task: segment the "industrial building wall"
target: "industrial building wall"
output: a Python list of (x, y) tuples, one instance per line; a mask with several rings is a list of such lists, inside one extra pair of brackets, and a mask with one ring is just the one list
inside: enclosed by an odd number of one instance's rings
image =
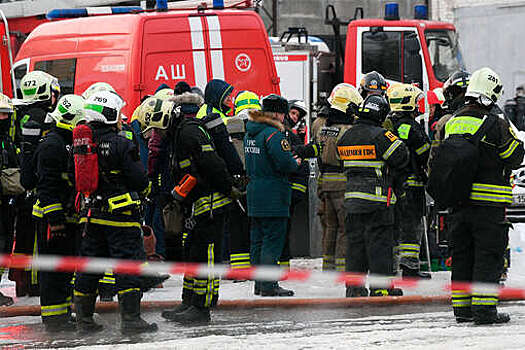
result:
[(523, 36), (525, 32), (525, 1), (516, 1), (504, 0), (500, 1), (482, 0), (463, 0), (459, 1), (441, 1), (441, 3), (455, 3), (453, 7), (445, 11), (442, 5), (441, 10), (434, 5), (433, 11), (436, 18), (436, 13), (442, 13), (441, 19), (455, 23), (458, 32), (464, 59), (468, 70), (473, 71), (485, 66), (491, 67), (498, 73), (503, 81), (505, 92), (503, 97), (500, 101), (500, 105), (503, 105), (504, 100), (513, 97), (516, 86), (525, 83), (525, 66), (523, 58), (525, 54), (525, 46), (523, 42)]

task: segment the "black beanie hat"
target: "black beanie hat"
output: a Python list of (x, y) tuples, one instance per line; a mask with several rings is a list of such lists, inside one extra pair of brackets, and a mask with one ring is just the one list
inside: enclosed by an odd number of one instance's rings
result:
[(184, 81), (180, 81), (175, 85), (174, 92), (175, 95), (180, 95), (184, 93), (185, 92), (191, 92), (191, 88), (189, 84), (188, 83)]
[(262, 99), (262, 111), (265, 112), (271, 112), (282, 113), (287, 114), (289, 110), (288, 107), (288, 101), (284, 98), (278, 95), (274, 94), (270, 94)]

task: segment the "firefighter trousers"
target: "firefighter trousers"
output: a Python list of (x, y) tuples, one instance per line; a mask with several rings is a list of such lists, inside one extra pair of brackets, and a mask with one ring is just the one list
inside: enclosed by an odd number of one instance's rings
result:
[(286, 236), (285, 238), (283, 250), (278, 262), (281, 267), (289, 269), (290, 267), (291, 252), (290, 247), (290, 240), (293, 220), (296, 207), (305, 199), (305, 195), (302, 193), (296, 194), (297, 190), (292, 190), (292, 196), (291, 203), (289, 209), (289, 213), (290, 215), (287, 222)]
[(231, 269), (239, 269), (250, 268), (250, 237), (249, 218), (246, 212), (247, 205), (245, 196), (241, 201), (242, 209), (238, 203), (233, 203), (230, 208), (229, 217), (229, 231), (230, 237), (229, 241), (230, 249), (230, 265)]
[(500, 276), (504, 261), (504, 255), (508, 242), (508, 226), (505, 220), (505, 208), (500, 207), (478, 206), (471, 205), (454, 210), (450, 216), (450, 225), (452, 260), (452, 304), (456, 317), (484, 317), (495, 314), (498, 301), (498, 294), (474, 289), (470, 291), (460, 285), (454, 286), (454, 282), (482, 282), (496, 285), (499, 281)]
[[(83, 224), (83, 232), (80, 250), (80, 255), (84, 257), (108, 257), (116, 259), (134, 260), (145, 261), (145, 256), (142, 235), (141, 226), (139, 222), (128, 217), (128, 221), (120, 220), (98, 219), (91, 219), (92, 222)], [(102, 272), (98, 274), (86, 273), (79, 273), (76, 278), (75, 285), (75, 295), (91, 295), (96, 294), (99, 285), (99, 281), (103, 276)], [(128, 292), (140, 291), (140, 276), (119, 274), (115, 274), (115, 281), (119, 296)]]
[(419, 269), (419, 262), (420, 246), (424, 228), (423, 226), (422, 213), (424, 213), (424, 207), (422, 211), (421, 202), (411, 200), (411, 196), (407, 196), (407, 198), (400, 201), (395, 205), (395, 216), (396, 230), (398, 233), (398, 238), (395, 240), (399, 242), (398, 248), (398, 252), (401, 265), (405, 266), (410, 269), (416, 270)]
[(393, 270), (393, 244), (394, 214), (392, 208), (386, 208), (367, 213), (349, 213), (346, 217), (347, 249), (346, 270), (350, 272), (365, 273), (369, 271), (373, 274), (391, 275)]
[[(71, 281), (73, 277), (73, 272), (62, 272), (40, 271), (40, 296), (41, 314), (43, 322), (54, 322), (62, 320), (66, 321), (70, 317), (73, 291)], [(39, 245), (39, 254), (66, 256), (72, 256), (76, 255), (76, 243), (78, 240), (78, 224), (66, 224), (65, 233), (66, 236), (62, 238), (53, 238), (48, 235), (48, 225), (46, 220), (38, 220), (36, 223)]]
[(344, 191), (325, 191), (321, 193), (320, 211), (322, 218), (322, 238), (323, 260), (323, 270), (328, 270), (335, 269), (339, 271), (344, 271), (347, 245), (347, 238), (345, 230), (345, 221), (346, 211), (344, 207)]
[[(260, 265), (277, 266), (278, 260), (282, 253), (285, 241), (288, 217), (251, 217), (251, 248), (250, 253), (252, 265)], [(268, 291), (273, 289), (277, 286), (277, 281), (255, 281), (255, 290)]]
[[(195, 218), (195, 225), (192, 230), (190, 235), (190, 239), (184, 243), (187, 254), (186, 260), (187, 262), (203, 264), (212, 267), (216, 264), (221, 262), (221, 244), (224, 233), (225, 223), (225, 213), (217, 212), (212, 213), (208, 211), (200, 215)], [(208, 278), (196, 277), (185, 275), (183, 282), (182, 300), (184, 304), (193, 305), (202, 308), (207, 308), (214, 307), (217, 303), (219, 295), (219, 276), (208, 275)]]

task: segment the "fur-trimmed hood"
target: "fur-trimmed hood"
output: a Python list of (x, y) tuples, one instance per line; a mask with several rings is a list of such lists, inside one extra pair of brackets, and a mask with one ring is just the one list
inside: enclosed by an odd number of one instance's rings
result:
[(203, 98), (199, 95), (195, 93), (185, 92), (184, 93), (180, 95), (176, 95), (171, 98), (170, 97), (170, 101), (173, 101), (176, 105), (189, 104), (195, 105), (200, 107), (204, 102)]
[[(263, 112), (258, 110), (254, 110), (249, 112), (249, 121), (260, 125), (254, 127), (250, 129), (257, 129), (256, 133), (257, 133), (264, 128), (264, 124), (275, 128), (282, 132), (285, 130), (284, 125), (280, 121), (273, 118), (273, 113), (269, 112)], [(247, 125), (248, 132), (250, 132)]]

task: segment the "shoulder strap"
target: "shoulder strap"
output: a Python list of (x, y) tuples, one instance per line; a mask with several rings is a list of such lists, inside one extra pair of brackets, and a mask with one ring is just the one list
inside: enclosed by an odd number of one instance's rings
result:
[(484, 120), (482, 124), (475, 134), (472, 136), (471, 140), (475, 143), (477, 144), (495, 124), (497, 121), (498, 117), (491, 114), (487, 114), (484, 118)]

